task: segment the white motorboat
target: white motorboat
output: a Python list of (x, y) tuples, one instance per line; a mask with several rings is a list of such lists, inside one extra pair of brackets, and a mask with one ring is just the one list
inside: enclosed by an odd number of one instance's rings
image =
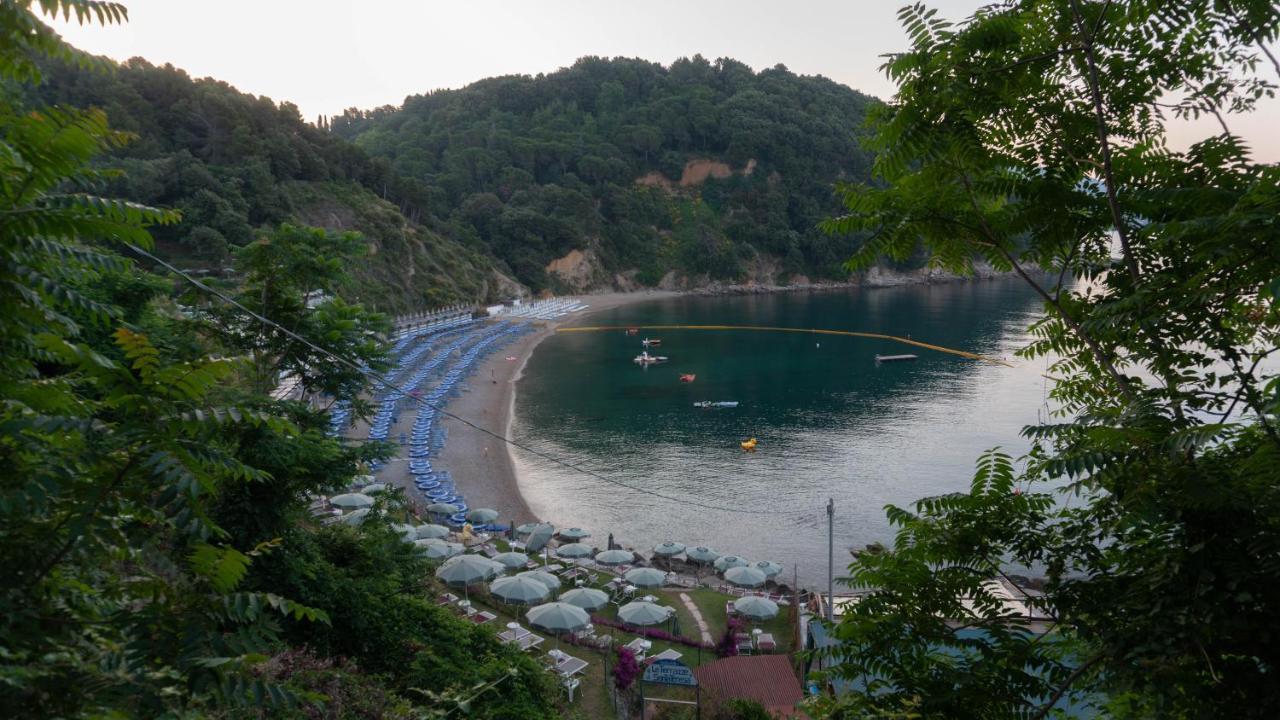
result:
[(654, 364), (665, 363), (670, 359), (666, 356), (660, 356), (650, 355), (646, 350), (632, 360), (634, 362), (643, 366)]

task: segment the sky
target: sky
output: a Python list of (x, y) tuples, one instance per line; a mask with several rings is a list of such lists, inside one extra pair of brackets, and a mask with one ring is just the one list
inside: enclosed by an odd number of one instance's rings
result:
[[(409, 95), (460, 86), (495, 75), (551, 73), (585, 55), (638, 57), (667, 64), (683, 56), (732, 57), (758, 70), (781, 63), (799, 74), (820, 74), (876, 97), (889, 98), (895, 89), (879, 70), (883, 54), (903, 49), (908, 43), (895, 15), (905, 0), (648, 0), (644, 3), (597, 0), (124, 0), (131, 18), (127, 25), (107, 27), (54, 23), (67, 40), (84, 50), (122, 60), (139, 55), (156, 64), (171, 63), (195, 77), (215, 77), (246, 92), (296, 104), (307, 119), (337, 114), (344, 109), (398, 105)], [(1280, 102), (1272, 101), (1251, 117), (1232, 118), (1231, 129), (1248, 140), (1261, 160), (1280, 161)], [(1212, 121), (1171, 125), (1171, 142), (1176, 148), (1218, 131)], [(961, 20), (984, 2), (979, 0), (925, 0), (944, 17)]]

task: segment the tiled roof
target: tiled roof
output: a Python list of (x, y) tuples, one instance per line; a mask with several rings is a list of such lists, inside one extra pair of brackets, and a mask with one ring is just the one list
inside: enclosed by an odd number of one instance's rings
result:
[(796, 704), (803, 699), (803, 691), (786, 655), (758, 655), (729, 657), (695, 668), (694, 674), (703, 689), (724, 699), (745, 698), (758, 701), (776, 715), (785, 716), (800, 715), (795, 709)]

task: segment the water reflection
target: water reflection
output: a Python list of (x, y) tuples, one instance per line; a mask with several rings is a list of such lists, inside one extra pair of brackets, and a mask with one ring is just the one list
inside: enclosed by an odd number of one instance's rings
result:
[[(553, 335), (530, 360), (520, 387), (513, 433), (522, 441), (623, 483), (689, 500), (767, 513), (749, 515), (699, 508), (622, 488), (528, 456), (518, 456), (523, 490), (534, 510), (551, 521), (587, 526), (642, 548), (666, 539), (713, 546), (755, 559), (774, 559), (798, 568), (801, 581), (816, 582), (825, 571), (825, 500), (837, 500), (837, 546), (856, 546), (890, 537), (882, 506), (967, 487), (977, 454), (997, 444), (1016, 454), (1026, 449), (1018, 430), (1035, 420), (1046, 399), (1041, 364), (1016, 361), (1013, 369), (917, 349), (920, 361), (876, 366), (873, 355), (903, 352), (903, 346), (889, 341), (779, 333), (666, 331), (661, 352), (673, 361), (644, 371), (630, 361), (641, 350), (639, 339), (619, 332)], [(1000, 281), (831, 293), (704, 298), (684, 297), (643, 303), (593, 315), (589, 324), (742, 324), (853, 330), (901, 335), (963, 350), (1008, 358), (1027, 341), (1024, 331), (1041, 309), (1036, 296), (1017, 281)], [(738, 400), (738, 409), (698, 410), (691, 405), (698, 400)], [(759, 437), (759, 451), (745, 454), (737, 444), (743, 437)], [(696, 383), (678, 383), (679, 373), (696, 373)]]

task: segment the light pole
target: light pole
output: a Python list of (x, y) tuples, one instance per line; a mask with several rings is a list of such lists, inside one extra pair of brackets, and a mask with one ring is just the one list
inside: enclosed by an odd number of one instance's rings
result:
[(833, 579), (834, 561), (834, 504), (833, 499), (829, 498), (827, 506), (828, 526), (828, 588), (827, 621), (833, 623), (834, 607), (834, 583)]

